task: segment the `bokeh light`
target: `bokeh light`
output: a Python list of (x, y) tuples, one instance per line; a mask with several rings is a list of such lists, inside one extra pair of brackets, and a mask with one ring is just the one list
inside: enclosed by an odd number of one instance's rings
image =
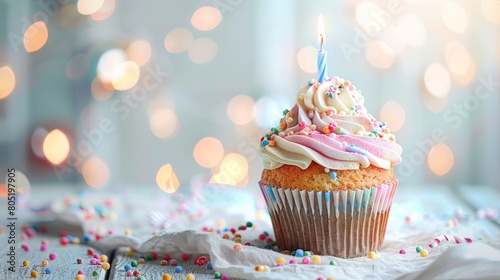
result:
[(365, 53), (367, 60), (370, 64), (376, 68), (381, 69), (386, 69), (392, 66), (394, 62), (395, 58), (395, 54), (391, 47), (386, 43), (382, 41), (370, 41), (366, 47)]
[(173, 110), (174, 108), (172, 101), (164, 96), (159, 96), (151, 100), (151, 101), (148, 106), (148, 117), (150, 118), (158, 111), (164, 109), (169, 109)]
[(163, 191), (169, 193), (173, 193), (180, 187), (180, 183), (171, 165), (172, 164), (166, 164), (161, 167), (158, 171), (156, 177), (156, 182), (159, 188)]
[(318, 50), (312, 46), (308, 46), (303, 48), (297, 53), (297, 61), (300, 68), (307, 73), (316, 73), (317, 71), (317, 63), (316, 59), (317, 53)]
[(113, 79), (113, 75), (117, 66), (125, 62), (127, 58), (123, 50), (119, 49), (110, 49), (102, 54), (98, 62), (97, 67), (97, 74), (100, 80), (105, 84), (111, 84)]
[(112, 15), (115, 10), (116, 6), (115, 0), (104, 0), (104, 1), (101, 7), (95, 12), (90, 15), (91, 19), (95, 21), (100, 21), (104, 20), (108, 18)]
[(74, 79), (76, 80), (81, 79), (87, 75), (89, 73), (90, 69), (90, 61), (87, 56), (88, 55), (83, 54), (79, 54), (75, 56), (68, 62), (68, 63), (66, 67), (66, 73), (68, 78), (70, 79)]
[(242, 155), (238, 153), (230, 153), (225, 156), (221, 162), (220, 167), (220, 171), (219, 173), (228, 175), (232, 179), (237, 183), (243, 180), (247, 176), (249, 167), (247, 159)]
[(426, 40), (427, 34), (426, 30), (424, 26), (418, 17), (411, 15), (402, 15), (398, 21), (398, 29), (400, 37), (409, 45), (414, 46), (419, 46), (423, 45)]
[(375, 20), (373, 15), (377, 14), (378, 15), (384, 13), (384, 12), (378, 5), (368, 1), (364, 1), (356, 5), (355, 12), (355, 16), (356, 20), (366, 35), (373, 37), (378, 35), (386, 26), (386, 24), (382, 25), (379, 21)]
[(195, 63), (202, 64), (210, 62), (217, 54), (217, 44), (213, 40), (206, 38), (201, 38), (194, 40), (188, 50), (188, 54), (190, 59)]
[(446, 27), (452, 31), (457, 33), (461, 33), (465, 31), (467, 27), (468, 23), (468, 17), (465, 10), (462, 6), (457, 3), (450, 1), (448, 1), (443, 4), (442, 11), (442, 19)]
[(0, 68), (0, 100), (4, 98), (5, 98), (11, 94), (15, 87), (16, 82), (16, 78), (14, 73), (10, 66), (4, 66)]
[(443, 143), (438, 143), (429, 151), (428, 158), (428, 165), (432, 172), (440, 176), (444, 175), (450, 171), (454, 164), (454, 154), (450, 147)]
[(8, 189), (6, 184), (0, 183), (0, 197), (2, 198), (6, 198), (8, 195)]
[(43, 151), (46, 158), (53, 164), (58, 165), (65, 161), (69, 155), (70, 149), (70, 145), (68, 137), (62, 131), (58, 129), (54, 129), (48, 133), (43, 142)]
[(31, 137), (31, 147), (34, 154), (39, 158), (44, 158), (43, 145), (45, 139), (49, 132), (44, 128), (42, 127), (37, 127), (33, 132), (33, 133)]
[(227, 106), (227, 110), (226, 111), (229, 118), (232, 122), (238, 125), (244, 125), (252, 121), (255, 114), (255, 103), (251, 97), (244, 95), (237, 95), (230, 100)]
[(400, 30), (396, 27), (392, 25), (391, 25), (387, 27), (386, 27), (380, 37), (380, 40), (388, 44), (392, 49), (396, 55), (400, 55), (401, 54), (406, 50), (407, 46), (407, 44), (403, 39), (400, 34)]
[(456, 81), (462, 84), (467, 84), (471, 82), (474, 77), (476, 72), (476, 68), (467, 48), (460, 43), (455, 41), (448, 44), (445, 50), (445, 58), (452, 77)]
[(441, 112), (446, 106), (448, 102), (448, 96), (441, 98), (439, 98), (431, 94), (426, 90), (425, 91), (424, 89), (422, 98), (423, 96), (424, 105), (431, 111), (435, 113)]
[(110, 89), (113, 87), (111, 86), (105, 86), (101, 80), (97, 77), (95, 77), (92, 82), (91, 87), (91, 91), (92, 95), (95, 99), (99, 101), (103, 101), (107, 99), (113, 95), (114, 91), (114, 89)]
[(191, 45), (193, 41), (193, 36), (191, 32), (186, 29), (182, 28), (176, 28), (169, 32), (166, 36), (164, 42), (164, 46), (167, 51), (171, 53), (181, 53), (187, 50)]
[(482, 8), (483, 13), (486, 18), (486, 19), (492, 23), (500, 25), (500, 1), (496, 0), (482, 0), (481, 6)]
[(144, 40), (138, 40), (133, 42), (127, 47), (126, 52), (128, 59), (135, 62), (138, 66), (142, 66), (147, 63), (150, 59), (151, 55), (151, 47), (148, 41)]
[(221, 160), (224, 154), (224, 149), (222, 143), (218, 139), (211, 137), (205, 137), (199, 141), (195, 146), (193, 153), (194, 158), (199, 165), (206, 168), (210, 168), (216, 166)]
[(87, 184), (95, 188), (100, 188), (106, 185), (109, 181), (110, 177), (110, 173), (107, 165), (99, 158), (95, 156), (92, 156), (84, 163), (81, 172), (84, 179)]
[(78, 12), (82, 14), (83, 15), (90, 15), (98, 11), (102, 6), (104, 2), (104, 0), (78, 0), (77, 6)]
[(150, 118), (150, 128), (154, 135), (160, 138), (168, 138), (172, 136), (177, 130), (178, 126), (178, 122), (177, 117), (174, 111), (169, 109), (165, 108), (156, 111)]
[(194, 12), (191, 19), (191, 23), (193, 26), (195, 28), (202, 31), (208, 31), (213, 29), (218, 26), (222, 19), (222, 16), (220, 12), (217, 8), (209, 6), (205, 6), (200, 8)]
[(405, 122), (405, 111), (403, 107), (398, 103), (392, 100), (391, 100), (386, 103), (383, 106), (380, 113), (380, 121), (386, 122), (391, 131), (395, 132), (402, 128)]
[(42, 48), (46, 43), (48, 39), (48, 30), (45, 23), (42, 21), (38, 21), (29, 26), (24, 35), (23, 40), (24, 47), (27, 52), (34, 52)]
[(424, 80), (425, 86), (429, 93), (433, 95), (438, 98), (443, 98), (447, 96), (449, 92), (451, 83), (449, 74), (445, 67), (440, 64), (436, 63), (432, 63), (426, 70), (424, 76)]
[(127, 90), (131, 88), (136, 85), (139, 80), (140, 76), (140, 71), (139, 67), (135, 62), (131, 61), (128, 61), (121, 63), (114, 69), (112, 77), (112, 84), (115, 89), (122, 91)]

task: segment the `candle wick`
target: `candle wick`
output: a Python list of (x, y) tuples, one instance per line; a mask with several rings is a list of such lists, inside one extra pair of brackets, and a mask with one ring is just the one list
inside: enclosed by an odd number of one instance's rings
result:
[(322, 52), (324, 50), (323, 47), (324, 42), (324, 38), (323, 34), (320, 34), (320, 47), (319, 51)]

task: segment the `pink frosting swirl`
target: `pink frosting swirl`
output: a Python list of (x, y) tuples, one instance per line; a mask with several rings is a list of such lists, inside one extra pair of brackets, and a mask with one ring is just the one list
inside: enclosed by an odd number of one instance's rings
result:
[[(297, 103), (290, 111), (286, 111), (278, 127), (270, 130), (261, 140), (260, 152), (266, 169), (274, 169), (286, 164), (299, 166), (304, 170), (313, 161), (329, 169), (341, 170), (365, 168), (371, 165), (385, 169), (390, 169), (392, 165), (400, 163), (402, 150), (401, 146), (394, 142), (394, 136), (383, 122), (378, 121), (367, 113), (363, 105), (364, 99), (359, 92), (349, 82), (339, 78), (335, 78), (322, 84), (313, 83), (308, 87), (303, 88), (299, 91)], [(317, 108), (315, 101), (320, 103)], [(348, 98), (342, 94), (349, 94)]]

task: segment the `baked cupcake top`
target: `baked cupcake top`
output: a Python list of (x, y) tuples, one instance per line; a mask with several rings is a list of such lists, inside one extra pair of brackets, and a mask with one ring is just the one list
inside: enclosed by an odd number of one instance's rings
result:
[(400, 163), (402, 150), (401, 146), (395, 143), (395, 137), (385, 123), (377, 120), (369, 114), (364, 106), (364, 98), (360, 91), (347, 80), (337, 77), (331, 79), (319, 84), (316, 80), (310, 80), (307, 85), (301, 88), (297, 95), (297, 104), (289, 110), (285, 110), (278, 126), (270, 130), (261, 140), (260, 151), (264, 164), (264, 169), (274, 169), (286, 164), (306, 169), (313, 161), (329, 169), (344, 170), (365, 168), (371, 165), (385, 169), (390, 169), (392, 165)]

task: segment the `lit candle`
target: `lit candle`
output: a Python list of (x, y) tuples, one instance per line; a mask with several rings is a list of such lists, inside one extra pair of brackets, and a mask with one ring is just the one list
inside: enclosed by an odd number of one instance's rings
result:
[(325, 41), (325, 29), (322, 16), (321, 14), (318, 21), (318, 39), (319, 45), (318, 49), (317, 62), (318, 71), (319, 75), (318, 82), (322, 83), (324, 81), (328, 78), (327, 67), (327, 52), (323, 50), (323, 45)]

